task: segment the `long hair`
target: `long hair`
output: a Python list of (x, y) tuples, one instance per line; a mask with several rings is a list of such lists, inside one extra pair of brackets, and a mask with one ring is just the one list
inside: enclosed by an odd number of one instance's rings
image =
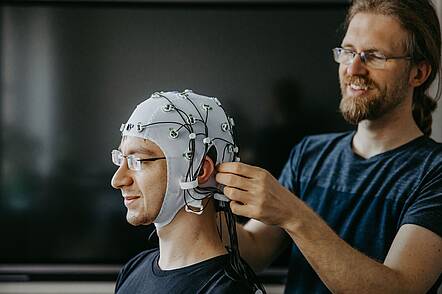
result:
[[(400, 23), (403, 28), (407, 31), (408, 35), (405, 45), (406, 50), (411, 57), (414, 64), (422, 62), (427, 62), (431, 67), (431, 73), (424, 83), (414, 89), (413, 98), (413, 117), (420, 130), (427, 136), (431, 135), (432, 117), (432, 112), (436, 109), (437, 103), (441, 93), (441, 70), (440, 66), (441, 58), (441, 34), (439, 21), (435, 10), (430, 0), (353, 0), (347, 14), (346, 23), (347, 28), (353, 17), (358, 13), (371, 13), (395, 17)], [(437, 78), (437, 91), (435, 97), (428, 96), (428, 90), (431, 85)]]

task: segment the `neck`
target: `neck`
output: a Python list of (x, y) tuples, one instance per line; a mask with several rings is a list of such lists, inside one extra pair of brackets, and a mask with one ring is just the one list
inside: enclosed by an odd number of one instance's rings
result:
[(218, 234), (214, 208), (212, 200), (208, 200), (211, 201), (200, 216), (193, 213), (187, 212), (182, 208), (177, 214), (171, 223), (157, 230), (159, 241), (160, 254), (159, 263), (160, 268), (164, 270), (168, 270), (185, 267), (220, 255), (226, 254), (226, 250), (224, 247)]
[(378, 119), (370, 121), (368, 120), (361, 121), (358, 125), (357, 131), (353, 139), (353, 151), (364, 158), (368, 158), (396, 148), (422, 135), (423, 135), (413, 119), (412, 113), (411, 98), (405, 101), (394, 109)]

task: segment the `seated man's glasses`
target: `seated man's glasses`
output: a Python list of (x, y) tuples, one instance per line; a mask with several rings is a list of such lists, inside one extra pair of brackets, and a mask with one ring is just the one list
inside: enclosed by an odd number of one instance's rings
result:
[(162, 159), (166, 159), (166, 157), (150, 158), (145, 159), (141, 159), (132, 155), (125, 156), (118, 150), (112, 150), (111, 155), (112, 153), (112, 161), (115, 165), (120, 166), (123, 164), (124, 158), (128, 159), (127, 160), (128, 168), (131, 170), (136, 171), (140, 171), (142, 166), (142, 162), (150, 161), (154, 161)]
[(334, 60), (338, 63), (342, 64), (349, 65), (353, 62), (357, 55), (359, 55), (362, 62), (369, 67), (376, 69), (383, 69), (387, 61), (391, 60), (404, 59), (409, 60), (412, 58), (409, 56), (393, 56), (385, 57), (382, 53), (376, 52), (366, 52), (362, 51), (358, 53), (358, 52), (348, 49), (338, 47), (333, 49)]

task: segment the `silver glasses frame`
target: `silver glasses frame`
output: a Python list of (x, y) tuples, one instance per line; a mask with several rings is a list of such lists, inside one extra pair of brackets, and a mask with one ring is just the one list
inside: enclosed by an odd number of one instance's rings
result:
[(386, 56), (381, 53), (377, 52), (364, 52), (366, 51), (357, 52), (353, 50), (340, 47), (332, 48), (334, 59), (338, 63), (347, 65), (352, 64), (358, 54), (360, 56), (361, 62), (369, 67), (377, 69), (381, 69), (385, 68), (385, 64), (390, 60), (401, 60), (399, 59), (412, 60), (411, 56), (407, 55), (403, 56)]

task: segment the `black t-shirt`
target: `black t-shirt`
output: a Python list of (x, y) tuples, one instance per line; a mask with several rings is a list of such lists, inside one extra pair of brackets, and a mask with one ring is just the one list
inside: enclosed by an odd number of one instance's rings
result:
[[(425, 136), (420, 137), (393, 150), (365, 159), (352, 152), (352, 139), (355, 132), (339, 133), (307, 137), (294, 147), (280, 178), (280, 182), (306, 203), (327, 222), (330, 227), (344, 240), (354, 248), (374, 259), (383, 262), (395, 236), (403, 224), (414, 224), (424, 227), (442, 237), (442, 145)], [(286, 293), (329, 293), (326, 287), (303, 256), (299, 249), (293, 245), (286, 289)], [(442, 280), (441, 275), (429, 293), (435, 293)]]
[(171, 270), (161, 270), (158, 265), (159, 253), (159, 249), (153, 249), (142, 252), (130, 260), (121, 270), (118, 276), (116, 284), (115, 293), (120, 294), (153, 293), (158, 294), (165, 293), (187, 293), (191, 294), (200, 293), (253, 293), (253, 291), (246, 285), (244, 281), (234, 281), (226, 275), (225, 270), (229, 261), (229, 255), (221, 255), (192, 265), (177, 269)]

